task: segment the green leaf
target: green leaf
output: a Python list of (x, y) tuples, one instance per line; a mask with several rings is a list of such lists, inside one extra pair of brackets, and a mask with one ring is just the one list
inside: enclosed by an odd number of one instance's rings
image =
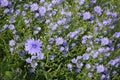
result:
[(5, 77), (11, 79), (12, 77), (12, 72), (8, 71), (5, 72)]

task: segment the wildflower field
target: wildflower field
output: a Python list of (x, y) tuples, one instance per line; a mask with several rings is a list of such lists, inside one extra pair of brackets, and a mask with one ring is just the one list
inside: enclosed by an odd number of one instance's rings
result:
[(120, 80), (120, 0), (0, 0), (0, 80)]

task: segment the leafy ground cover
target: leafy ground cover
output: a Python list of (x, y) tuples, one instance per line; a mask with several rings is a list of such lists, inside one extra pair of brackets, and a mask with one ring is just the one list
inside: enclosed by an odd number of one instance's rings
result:
[(120, 80), (120, 23), (119, 21), (120, 17), (120, 4), (119, 0), (0, 0), (0, 79), (3, 80)]

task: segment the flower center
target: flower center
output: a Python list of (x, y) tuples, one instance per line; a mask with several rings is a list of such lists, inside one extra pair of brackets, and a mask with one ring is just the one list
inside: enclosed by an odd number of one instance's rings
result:
[(36, 44), (32, 44), (32, 47), (35, 48), (38, 46)]

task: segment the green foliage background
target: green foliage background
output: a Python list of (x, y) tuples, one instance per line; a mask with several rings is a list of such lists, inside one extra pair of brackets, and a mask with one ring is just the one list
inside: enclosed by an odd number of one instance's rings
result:
[[(79, 47), (76, 47), (69, 51), (70, 55), (69, 54), (69, 58), (67, 58), (61, 55), (60, 52), (56, 51), (58, 50), (56, 46), (52, 46), (53, 49), (54, 47), (54, 51), (47, 51), (45, 46), (43, 46), (43, 50), (45, 54), (46, 58), (43, 60), (45, 63), (44, 67), (40, 66), (37, 66), (35, 73), (29, 73), (29, 69), (30, 67), (24, 60), (20, 60), (22, 59), (19, 54), (15, 53), (10, 53), (9, 50), (9, 45), (8, 47), (9, 39), (10, 41), (13, 37), (10, 30), (3, 31), (5, 32), (0, 33), (0, 79), (5, 78), (5, 80), (100, 80), (99, 75), (97, 74), (93, 74), (93, 78), (91, 79), (87, 77), (86, 70), (84, 67), (81, 72), (78, 74), (72, 71), (68, 71), (68, 70), (65, 64), (69, 63), (70, 62), (69, 60), (73, 58), (75, 56), (82, 53), (85, 49), (86, 48), (79, 43)], [(39, 23), (35, 20), (33, 24), (30, 25), (38, 24), (37, 25), (42, 25), (42, 32), (38, 33), (41, 35), (37, 36), (33, 35), (31, 31), (33, 30), (29, 29), (26, 28), (21, 15), (18, 16), (20, 17), (17, 17), (15, 25), (18, 27), (14, 27), (18, 30), (18, 34), (21, 35), (19, 43), (20, 42), (24, 40), (25, 40), (28, 35), (32, 37), (39, 38), (45, 43), (47, 44), (48, 42), (49, 37), (51, 37), (50, 35), (46, 34), (47, 35), (43, 34), (47, 31), (46, 25), (43, 22), (45, 21)], [(74, 27), (69, 29), (69, 31), (76, 29), (76, 27), (80, 26), (87, 27), (85, 26), (90, 26), (88, 29), (88, 31), (92, 31), (90, 24), (79, 19), (76, 15), (76, 10), (74, 6), (73, 0), (66, 0), (68, 1), (68, 5), (70, 5), (74, 8), (70, 8), (70, 10), (73, 14), (73, 22), (69, 24)], [(114, 5), (116, 5), (115, 11), (119, 12), (118, 13), (118, 18), (120, 21), (120, 1), (118, 0), (99, 0), (97, 4), (95, 5), (100, 5), (108, 1), (109, 1)], [(4, 24), (8, 23), (8, 19), (11, 18), (2, 13), (3, 8), (1, 6), (0, 8), (0, 16), (2, 17), (0, 20), (0, 30)], [(56, 53), (54, 54), (60, 55), (53, 61), (49, 61), (47, 55), (52, 53)], [(119, 66), (117, 71), (119, 71), (115, 76), (111, 76), (110, 80), (120, 80), (120, 67)], [(114, 32), (119, 31), (120, 31), (120, 23), (119, 21), (115, 23), (115, 30), (110, 34), (108, 35), (111, 36)], [(120, 55), (120, 49), (115, 49), (115, 51), (109, 60), (115, 57), (116, 56)], [(24, 2), (25, 3), (31, 1), (29, 0), (25, 0), (21, 4), (20, 2), (21, 10)], [(34, 14), (28, 12), (28, 17), (30, 17)], [(66, 31), (62, 36), (64, 37), (66, 33), (69, 33)], [(17, 0), (15, 0), (14, 7), (17, 3)], [(56, 20), (59, 15), (59, 14), (55, 16), (55, 18)], [(23, 47), (20, 47), (19, 50), (23, 49)], [(42, 63), (39, 63), (39, 65), (42, 65)], [(75, 54), (70, 54), (72, 53), (77, 53)], [(116, 42), (120, 42), (120, 41), (116, 41)], [(32, 1), (36, 1), (34, 0), (32, 0)], [(55, 32), (54, 34), (56, 34)], [(103, 16), (104, 18), (104, 15)], [(81, 36), (80, 37), (81, 39)], [(94, 64), (94, 61), (93, 62)]]

